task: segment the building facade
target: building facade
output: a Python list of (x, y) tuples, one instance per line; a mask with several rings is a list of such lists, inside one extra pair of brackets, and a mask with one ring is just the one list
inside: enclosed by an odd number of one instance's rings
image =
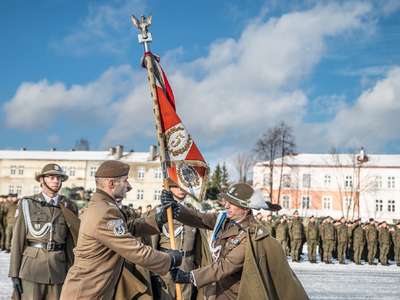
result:
[(32, 195), (40, 192), (40, 188), (39, 184), (35, 179), (35, 174), (39, 172), (45, 164), (52, 162), (59, 164), (70, 178), (63, 185), (63, 187), (82, 187), (86, 190), (95, 190), (95, 180), (94, 176), (98, 167), (103, 161), (115, 159), (120, 160), (130, 165), (129, 180), (133, 188), (127, 195), (127, 199), (123, 200), (125, 204), (133, 203), (134, 207), (143, 206), (149, 204), (158, 205), (162, 188), (162, 172), (160, 163), (155, 146), (151, 146), (149, 152), (123, 152), (123, 146), (119, 145), (106, 151), (28, 151), (24, 149), (15, 151), (13, 150), (0, 150), (0, 194), (17, 193), (19, 197)]
[(348, 219), (354, 219), (359, 217), (364, 221), (370, 218), (392, 222), (400, 219), (400, 155), (366, 155), (363, 150), (357, 154), (299, 154), (276, 159), (272, 162), (261, 162), (256, 164), (253, 169), (253, 185), (263, 191), (266, 197), (270, 196), (272, 186), (272, 202), (280, 204), (283, 208), (280, 213), (291, 213), (297, 209), (303, 217), (313, 215), (318, 217), (329, 216), (336, 218), (344, 216)]

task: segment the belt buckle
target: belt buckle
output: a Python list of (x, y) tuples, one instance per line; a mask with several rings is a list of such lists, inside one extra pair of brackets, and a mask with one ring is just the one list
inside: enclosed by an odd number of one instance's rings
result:
[(48, 242), (46, 247), (47, 251), (54, 251), (55, 249), (55, 244), (56, 246), (55, 242), (51, 241), (49, 242)]

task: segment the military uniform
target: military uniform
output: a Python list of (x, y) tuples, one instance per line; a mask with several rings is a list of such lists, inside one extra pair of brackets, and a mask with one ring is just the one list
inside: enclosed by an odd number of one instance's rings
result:
[(306, 229), (306, 234), (308, 253), (308, 258), (310, 262), (315, 263), (316, 263), (316, 254), (319, 237), (319, 231), (318, 226), (315, 221), (309, 221), (309, 222)]
[(11, 248), (11, 243), (14, 229), (15, 219), (17, 209), (18, 205), (18, 202), (8, 202), (5, 208), (7, 226), (5, 232), (5, 247), (7, 252), (9, 252)]
[(386, 226), (386, 228), (383, 227), (379, 229), (379, 237), (380, 257), (380, 261), (382, 265), (388, 265), (388, 254), (390, 246), (390, 235), (389, 230)]
[(282, 247), (284, 252), (286, 255), (287, 256), (289, 255), (288, 250), (289, 229), (289, 228), (286, 220), (283, 221), (278, 221), (278, 223), (276, 227), (276, 239), (278, 240)]
[(61, 288), (67, 273), (69, 267), (73, 261), (73, 255), (72, 251), (74, 244), (65, 218), (61, 208), (67, 208), (77, 214), (76, 206), (70, 201), (61, 196), (58, 196), (57, 204), (49, 206), (42, 193), (28, 198), (23, 198), (20, 202), (13, 236), (9, 276), (22, 279), (23, 294), (20, 299), (58, 299), (61, 292)]
[(373, 265), (376, 254), (378, 238), (378, 231), (375, 225), (376, 224), (368, 224), (365, 231), (366, 235), (367, 244), (368, 252), (368, 263)]
[(304, 234), (304, 228), (301, 219), (298, 217), (294, 217), (290, 225), (289, 230), (291, 242), (291, 246), (292, 254), (291, 252), (292, 257), (292, 261), (300, 262), (300, 252), (303, 238)]
[(345, 263), (346, 253), (348, 241), (348, 228), (346, 224), (341, 223), (336, 227), (337, 245), (337, 251), (339, 263), (343, 264)]
[(329, 222), (328, 222), (324, 224), (323, 223), (321, 235), (323, 243), (324, 253), (323, 261), (324, 260), (326, 264), (327, 263), (331, 263), (332, 261), (332, 254), (335, 244), (335, 229), (333, 224)]
[[(5, 214), (4, 201), (0, 202), (0, 250), (5, 250), (5, 229), (3, 221), (4, 218), (5, 220)], [(3, 197), (2, 198), (5, 202), (5, 198)]]
[[(180, 268), (185, 271), (192, 271), (195, 267), (195, 259), (194, 261), (196, 234), (198, 230), (196, 228), (183, 224), (177, 220), (173, 220), (174, 228), (174, 234), (176, 246), (176, 249), (182, 251), (183, 255), (182, 262)], [(176, 296), (175, 294), (176, 290), (175, 285), (169, 273), (160, 278), (162, 282), (158, 279), (154, 280), (158, 288), (157, 290), (158, 294), (154, 293), (156, 298), (162, 300), (174, 300)], [(167, 224), (164, 224), (162, 228), (162, 234), (153, 237), (153, 241), (155, 244), (155, 248), (161, 251), (167, 252), (171, 249), (170, 238), (170, 233)], [(182, 295), (182, 299), (187, 300), (191, 299), (193, 292), (193, 284), (181, 284)]]
[(264, 221), (263, 219), (261, 223), (266, 227), (271, 236), (275, 238), (276, 236), (275, 226), (276, 226), (273, 220), (272, 219), (270, 220), (266, 220)]
[[(400, 228), (399, 226), (394, 227), (391, 232), (394, 246), (395, 261), (398, 267), (399, 265), (400, 267)], [(398, 225), (400, 224), (400, 222), (399, 221)]]
[(363, 229), (361, 225), (357, 224), (353, 230), (353, 246), (354, 258), (354, 262), (357, 264), (361, 264), (361, 258), (363, 250), (365, 243), (365, 234)]

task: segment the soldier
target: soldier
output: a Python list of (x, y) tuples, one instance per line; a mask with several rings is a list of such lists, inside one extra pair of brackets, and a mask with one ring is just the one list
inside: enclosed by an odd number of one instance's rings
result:
[[(85, 212), (82, 216), (77, 245), (74, 250), (75, 260), (67, 275), (60, 298), (64, 300), (77, 299), (112, 299), (124, 264), (124, 258), (151, 271), (165, 274), (173, 267), (180, 265), (182, 256), (178, 251), (172, 251), (168, 254), (153, 249), (134, 238), (133, 234), (152, 234), (159, 233), (159, 228), (155, 218), (151, 219), (142, 219), (127, 226), (126, 221), (116, 203), (116, 199), (122, 199), (131, 188), (128, 181), (129, 165), (118, 161), (111, 160), (102, 163), (96, 171), (95, 176), (97, 190), (93, 195)], [(165, 222), (166, 217), (164, 213), (156, 216)]]
[(276, 227), (276, 238), (279, 242), (280, 243), (285, 254), (287, 256), (289, 255), (288, 250), (289, 229), (288, 226), (287, 219), (286, 215), (282, 215), (282, 216), (278, 221), (278, 223)]
[[(195, 268), (195, 248), (196, 236), (199, 232), (196, 228), (186, 225), (174, 219), (174, 233), (176, 245), (178, 250), (181, 251), (183, 257), (182, 260), (181, 269), (188, 272)], [(162, 300), (174, 300), (176, 296), (175, 293), (175, 284), (172, 279), (169, 273), (158, 278), (156, 274), (152, 279), (155, 298)], [(168, 229), (168, 225), (164, 224), (162, 227), (162, 232), (158, 235), (152, 236), (152, 241), (156, 249), (167, 253), (171, 250), (170, 237), (170, 233)], [(179, 188), (179, 187), (175, 182), (171, 181), (169, 183), (170, 190), (175, 200), (181, 204), (191, 207), (189, 203), (185, 203), (186, 198), (186, 192)], [(182, 299), (186, 300), (190, 300), (193, 294), (193, 286), (190, 284), (181, 284), (182, 294)], [(158, 209), (162, 209), (160, 206)], [(165, 198), (165, 193), (163, 195)]]
[(72, 250), (74, 246), (73, 238), (70, 232), (70, 222), (68, 216), (77, 214), (77, 207), (70, 201), (58, 194), (62, 184), (68, 177), (57, 164), (46, 164), (40, 173), (36, 175), (36, 179), (40, 184), (43, 191), (39, 194), (22, 198), (18, 207), (11, 252), (9, 276), (12, 280), (17, 298), (26, 299), (56, 299), (60, 297), (61, 290), (68, 268), (73, 263), (73, 254)]
[[(267, 230), (254, 219), (250, 209), (268, 208), (261, 191), (254, 191), (252, 187), (244, 183), (238, 183), (230, 186), (221, 196), (225, 203), (226, 211), (219, 214), (207, 213), (201, 213), (195, 210), (183, 207), (173, 200), (172, 195), (168, 194), (163, 198), (172, 206), (177, 218), (184, 223), (214, 231), (211, 238), (212, 262), (204, 267), (198, 268), (190, 272), (176, 269), (171, 272), (175, 282), (182, 283), (191, 283), (200, 288), (204, 288), (204, 299), (236, 299), (240, 298), (255, 299), (264, 291), (262, 299), (266, 299), (273, 295), (280, 299), (304, 299), (308, 298), (297, 279), (292, 273), (282, 250), (277, 241), (270, 236)], [(245, 255), (252, 255), (250, 243), (259, 249), (257, 243), (263, 243), (264, 264), (255, 265), (254, 263), (250, 266), (262, 268), (258, 276), (250, 276), (246, 269), (249, 263), (245, 261)], [(261, 287), (258, 278), (262, 282), (275, 282), (272, 285)], [(279, 273), (271, 273), (267, 270), (278, 268)], [(253, 257), (254, 261), (258, 261), (258, 257)]]
[(302, 223), (302, 221), (299, 216), (299, 213), (296, 209), (293, 214), (292, 221), (289, 228), (289, 233), (291, 241), (292, 259), (293, 262), (300, 262), (300, 249), (304, 235), (304, 227)]
[(400, 221), (398, 221), (395, 227), (390, 229), (394, 246), (395, 260), (397, 266), (400, 266)]
[(378, 238), (378, 231), (375, 225), (375, 222), (373, 218), (369, 218), (369, 223), (366, 227), (365, 233), (366, 233), (367, 246), (368, 250), (368, 264), (370, 265), (375, 264), (374, 261), (376, 255)]
[(5, 239), (5, 243), (6, 253), (9, 253), (11, 248), (11, 244), (13, 233), (15, 221), (15, 218), (18, 205), (18, 201), (17, 194), (11, 194), (11, 192), (8, 196), (7, 200), (7, 204), (5, 209), (6, 213), (7, 225), (5, 234), (6, 238)]
[(305, 230), (306, 234), (308, 253), (308, 258), (311, 264), (312, 263), (316, 263), (316, 254), (319, 237), (319, 232), (318, 225), (316, 224), (314, 216), (311, 216), (308, 223), (306, 231)]
[(321, 235), (323, 243), (324, 252), (324, 256), (323, 259), (326, 264), (328, 264), (332, 263), (332, 254), (335, 244), (335, 228), (333, 224), (333, 220), (330, 216), (328, 217), (327, 217), (325, 222), (322, 228)]
[(345, 264), (346, 252), (347, 248), (348, 236), (348, 228), (346, 225), (346, 221), (344, 217), (342, 217), (339, 223), (336, 228), (337, 244), (337, 249), (338, 259), (340, 264)]
[(388, 254), (390, 246), (390, 236), (389, 229), (388, 229), (386, 221), (380, 222), (379, 237), (380, 257), (380, 261), (383, 266), (388, 266)]
[(3, 225), (3, 220), (5, 217), (5, 206), (6, 196), (2, 195), (0, 195), (0, 250), (4, 251), (5, 249), (5, 228)]
[(354, 262), (359, 265), (361, 264), (361, 259), (362, 253), (365, 243), (365, 234), (363, 229), (360, 223), (362, 219), (358, 219), (354, 221), (355, 225), (352, 234), (353, 232), (353, 246), (354, 258)]
[(263, 215), (262, 221), (263, 225), (267, 228), (271, 235), (271, 236), (275, 238), (276, 236), (275, 228), (275, 224), (273, 220), (272, 215), (271, 213), (268, 213), (265, 218)]
[(352, 221), (350, 220), (346, 222), (347, 230), (348, 241), (347, 246), (347, 258), (351, 260), (355, 260), (353, 258), (353, 233), (354, 225)]

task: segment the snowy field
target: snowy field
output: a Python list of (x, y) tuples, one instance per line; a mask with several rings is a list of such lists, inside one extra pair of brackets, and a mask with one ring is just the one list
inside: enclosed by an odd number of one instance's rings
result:
[[(311, 264), (307, 262), (289, 263), (298, 276), (305, 288), (311, 299), (324, 299), (322, 300), (334, 299), (353, 300), (358, 299), (367, 300), (371, 299), (388, 300), (400, 300), (400, 268), (392, 264), (388, 267), (363, 265), (359, 266), (354, 264), (342, 265), (337, 264), (327, 265), (322, 263), (316, 264)], [(0, 254), (0, 300), (10, 299), (12, 289), (11, 280), (7, 277), (8, 271), (9, 259), (9, 255), (2, 252)]]

